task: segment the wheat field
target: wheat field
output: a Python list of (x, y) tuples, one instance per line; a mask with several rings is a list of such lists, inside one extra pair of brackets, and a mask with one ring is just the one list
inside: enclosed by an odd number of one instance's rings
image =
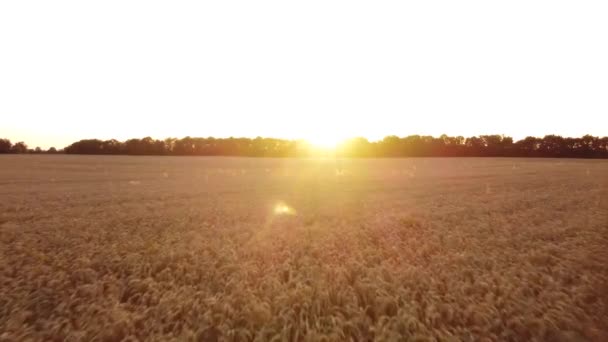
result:
[(351, 160), (166, 157), (34, 156), (0, 156), (0, 341), (524, 341), (607, 341), (608, 333), (608, 162), (593, 160), (457, 158)]

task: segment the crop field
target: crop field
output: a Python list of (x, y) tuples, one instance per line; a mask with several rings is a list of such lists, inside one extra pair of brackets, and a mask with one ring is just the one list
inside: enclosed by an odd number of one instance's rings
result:
[(608, 341), (608, 161), (595, 160), (479, 158), (430, 158), (358, 160), (100, 156), (16, 155), (0, 157), (0, 341), (503, 341)]

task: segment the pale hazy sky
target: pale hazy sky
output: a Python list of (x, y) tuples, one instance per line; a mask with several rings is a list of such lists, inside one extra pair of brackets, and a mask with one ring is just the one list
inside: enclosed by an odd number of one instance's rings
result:
[(186, 136), (266, 136), (323, 140), (362, 135), (373, 140), (389, 134), (469, 135), (503, 133), (519, 138), (528, 135), (560, 134), (565, 136), (608, 135), (608, 1), (598, 1), (331, 1), (232, 1), (228, 0), (208, 1), (52, 1), (0, 0), (0, 137), (26, 141), (30, 146), (61, 147), (81, 138), (181, 137)]

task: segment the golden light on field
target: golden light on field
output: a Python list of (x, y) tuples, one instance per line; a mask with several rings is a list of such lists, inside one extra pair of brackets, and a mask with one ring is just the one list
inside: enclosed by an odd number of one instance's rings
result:
[[(98, 158), (60, 155), (44, 156), (0, 155), (1, 194), (8, 195), (9, 201), (0, 201), (0, 341), (95, 340), (167, 340), (222, 341), (226, 340), (347, 341), (608, 341), (605, 315), (608, 248), (606, 237), (608, 177), (608, 164), (592, 160), (567, 160), (484, 158), (409, 158), (348, 160), (219, 158), (107, 157), (100, 168)], [(23, 191), (24, 170), (37, 191)], [(212, 175), (210, 182), (191, 181), (198, 175)], [(160, 182), (162, 171), (170, 177)]]
[(296, 211), (292, 208), (286, 204), (282, 202), (280, 202), (275, 205), (274, 210), (275, 215), (295, 215)]

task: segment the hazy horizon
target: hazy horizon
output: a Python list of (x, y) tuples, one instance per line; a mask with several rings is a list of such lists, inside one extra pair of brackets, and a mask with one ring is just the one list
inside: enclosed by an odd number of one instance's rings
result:
[[(135, 139), (151, 138), (155, 140), (160, 140), (175, 139), (180, 140), (188, 137), (196, 139), (205, 139), (209, 138), (220, 139), (254, 139), (258, 138), (269, 139), (275, 139), (291, 141), (304, 141), (311, 144), (312, 148), (333, 149), (343, 143), (347, 143), (352, 139), (363, 138), (367, 139), (370, 143), (375, 143), (380, 142), (385, 138), (393, 136), (400, 138), (406, 138), (409, 136), (431, 136), (434, 138), (439, 138), (444, 134), (434, 135), (414, 134), (402, 135), (391, 134), (377, 138), (370, 138), (363, 136), (347, 136), (340, 140), (338, 140), (334, 143), (315, 142), (306, 138), (298, 138), (266, 136), (225, 136), (221, 137), (213, 136), (204, 136), (162, 137), (146, 136), (130, 137), (123, 139), (117, 139), (113, 137), (106, 138), (92, 137), (86, 137), (69, 142), (65, 145), (60, 146), (54, 145), (33, 145), (24, 140), (12, 139), (10, 137), (0, 136), (0, 139), (7, 139), (13, 144), (20, 142), (25, 143), (29, 149), (33, 149), (39, 147), (43, 150), (47, 150), (53, 147), (58, 150), (63, 149), (75, 143), (86, 140), (98, 140), (105, 141), (114, 139), (124, 143), (128, 140)], [(482, 136), (493, 136), (497, 135), (512, 138), (514, 142), (520, 141), (528, 137), (533, 137), (541, 139), (546, 136), (551, 135), (557, 135), (566, 138), (581, 138), (589, 134), (585, 134), (578, 136), (564, 136), (557, 134), (553, 134), (549, 133), (541, 136), (537, 136), (531, 135), (523, 137), (515, 137), (505, 134), (481, 134), (468, 136), (462, 135), (446, 135), (451, 138), (459, 137), (468, 138)], [(608, 137), (608, 135), (591, 135), (600, 138)]]

